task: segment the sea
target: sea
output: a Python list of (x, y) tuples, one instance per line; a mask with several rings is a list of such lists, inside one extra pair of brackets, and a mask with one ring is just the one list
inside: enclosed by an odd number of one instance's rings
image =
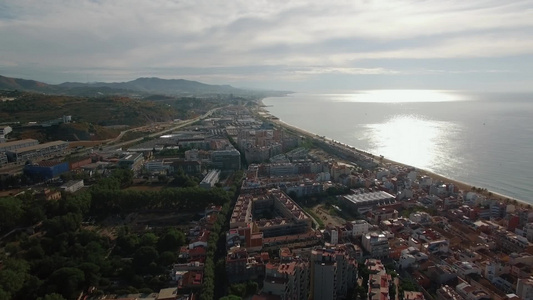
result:
[(305, 130), (389, 159), (429, 171), (519, 200), (533, 204), (533, 93), (493, 93), (438, 90), (369, 90), (344, 93), (296, 93), (283, 97), (273, 97), (262, 99), (267, 110), (282, 121)]

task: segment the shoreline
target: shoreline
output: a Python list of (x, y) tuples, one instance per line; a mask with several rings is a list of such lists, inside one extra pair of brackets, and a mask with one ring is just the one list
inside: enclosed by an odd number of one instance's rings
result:
[[(420, 175), (426, 175), (430, 177), (434, 180), (438, 180), (447, 183), (454, 184), (460, 190), (464, 192), (469, 192), (471, 191), (483, 196), (490, 200), (502, 201), (512, 205), (516, 200), (516, 206), (531, 207), (532, 203), (489, 190), (481, 186), (476, 186), (463, 181), (450, 178), (434, 172), (389, 159), (383, 158), (380, 163), (379, 156), (357, 148), (354, 146), (338, 142), (327, 137), (322, 138), (318, 135), (298, 127), (285, 122), (270, 113), (266, 108), (267, 107), (263, 102), (263, 98), (258, 101), (259, 108), (257, 112), (261, 112), (267, 116), (270, 116), (269, 120), (277, 125), (293, 131), (312, 139), (319, 140), (319, 139), (334, 142), (338, 145), (365, 155), (374, 160), (379, 166), (386, 167), (388, 163), (406, 167), (414, 168)], [(477, 189), (481, 189), (481, 191), (473, 190), (473, 186)]]

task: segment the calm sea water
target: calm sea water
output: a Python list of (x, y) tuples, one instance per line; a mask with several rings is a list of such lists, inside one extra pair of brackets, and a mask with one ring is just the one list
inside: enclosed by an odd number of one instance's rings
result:
[(533, 203), (533, 94), (490, 94), (449, 91), (411, 90), (380, 90), (376, 91), (360, 91), (349, 94), (292, 94), (286, 97), (265, 98), (263, 102), (271, 113), (287, 123), (375, 154), (481, 187), (518, 199)]

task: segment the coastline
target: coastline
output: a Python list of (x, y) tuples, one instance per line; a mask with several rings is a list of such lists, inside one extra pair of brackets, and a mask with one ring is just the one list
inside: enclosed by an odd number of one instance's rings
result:
[[(279, 126), (291, 130), (309, 138), (317, 140), (322, 139), (337, 143), (338, 145), (365, 155), (374, 160), (380, 166), (385, 167), (389, 164), (399, 165), (399, 166), (415, 168), (419, 173), (421, 175), (426, 175), (430, 177), (434, 180), (438, 180), (447, 183), (454, 184), (460, 190), (464, 192), (472, 191), (490, 199), (501, 201), (512, 204), (516, 201), (516, 206), (530, 207), (532, 204), (528, 202), (496, 192), (487, 189), (480, 186), (475, 186), (472, 184), (458, 180), (453, 179), (440, 174), (386, 158), (380, 160), (375, 158), (379, 155), (373, 154), (343, 143), (337, 142), (327, 137), (322, 138), (316, 134), (285, 122), (273, 115), (264, 107), (268, 107), (263, 103), (263, 99), (260, 99), (257, 103), (259, 107), (258, 112), (261, 112), (262, 117), (269, 116), (268, 119)], [(477, 189), (481, 189), (481, 191), (473, 190), (474, 186)]]

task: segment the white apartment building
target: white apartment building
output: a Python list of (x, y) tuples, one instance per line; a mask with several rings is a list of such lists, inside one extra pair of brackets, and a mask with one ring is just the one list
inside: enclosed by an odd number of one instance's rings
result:
[(367, 221), (363, 220), (356, 220), (351, 222), (352, 228), (352, 236), (355, 237), (359, 237), (364, 235), (368, 233), (369, 231), (370, 225)]
[(390, 247), (389, 246), (388, 239), (384, 233), (372, 232), (366, 234), (362, 236), (362, 245), (364, 249), (370, 253), (372, 257), (379, 258), (383, 258), (389, 256)]

